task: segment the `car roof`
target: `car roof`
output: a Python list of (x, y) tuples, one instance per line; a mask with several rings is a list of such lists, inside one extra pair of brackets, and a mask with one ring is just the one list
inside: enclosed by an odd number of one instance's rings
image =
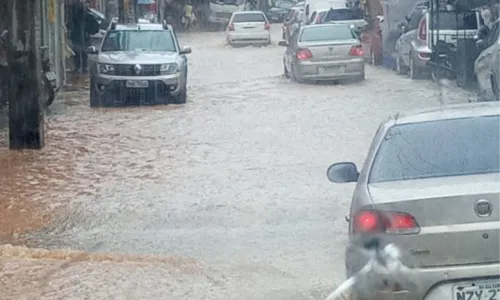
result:
[(464, 118), (469, 118), (485, 116), (500, 116), (500, 107), (497, 102), (484, 102), (460, 104), (448, 105), (438, 107), (405, 114), (396, 114), (388, 118), (395, 124), (403, 124), (418, 123)]
[[(130, 24), (116, 24), (115, 29), (116, 30), (122, 30), (120, 31), (127, 30), (156, 30), (160, 31), (167, 30), (163, 28), (163, 24), (153, 23), (132, 23)], [(168, 30), (173, 30), (172, 26), (168, 24)]]
[(255, 10), (251, 10), (253, 11), (239, 11), (233, 12), (234, 15), (239, 14), (254, 14), (258, 13), (259, 14), (263, 14), (263, 15), (265, 14), (261, 11)]
[(312, 28), (329, 27), (348, 27), (348, 25), (343, 23), (325, 23), (321, 24), (314, 24), (302, 26), (301, 29), (308, 28)]

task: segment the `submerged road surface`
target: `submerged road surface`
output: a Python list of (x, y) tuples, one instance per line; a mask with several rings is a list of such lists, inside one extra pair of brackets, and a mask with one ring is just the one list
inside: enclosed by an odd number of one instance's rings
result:
[[(280, 34), (279, 25), (273, 25), (273, 46), (233, 48), (224, 45), (224, 33), (194, 33), (181, 37), (182, 44), (192, 46), (194, 52), (189, 55), (189, 102), (184, 106), (114, 109), (89, 109), (87, 92), (69, 93), (55, 106), (48, 120), (47, 147), (40, 152), (13, 153), (1, 150), (0, 159), (5, 168), (1, 198), (10, 200), (14, 206), (27, 201), (31, 204), (17, 210), (29, 216), (30, 209), (40, 209), (29, 218), (31, 233), (15, 232), (10, 239), (23, 242), (26, 247), (0, 247), (2, 299), (219, 299), (266, 300), (320, 299), (344, 278), (343, 248), (346, 242), (346, 223), (343, 216), (347, 213), (353, 185), (335, 185), (328, 182), (325, 173), (330, 163), (347, 160), (361, 164), (371, 139), (380, 121), (391, 113), (439, 105), (440, 93), (429, 81), (412, 81), (384, 69), (367, 66), (366, 82), (355, 84), (299, 85), (283, 77), (282, 56), (285, 48), (277, 46)], [(446, 102), (465, 102), (467, 96), (459, 91), (447, 90), (444, 96)]]

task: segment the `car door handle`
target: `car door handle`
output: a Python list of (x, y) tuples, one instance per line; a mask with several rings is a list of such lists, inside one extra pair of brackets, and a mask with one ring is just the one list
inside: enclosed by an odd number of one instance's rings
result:
[(486, 55), (491, 55), (492, 51), (488, 51), (487, 50)]

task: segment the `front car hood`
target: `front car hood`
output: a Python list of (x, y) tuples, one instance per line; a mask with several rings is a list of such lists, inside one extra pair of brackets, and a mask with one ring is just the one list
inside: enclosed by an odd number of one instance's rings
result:
[(168, 52), (146, 51), (115, 51), (111, 52), (100, 52), (98, 57), (99, 63), (118, 64), (152, 64), (173, 63), (178, 61), (179, 56), (174, 52)]
[(428, 198), (447, 197), (468, 195), (476, 193), (480, 191), (484, 193), (500, 193), (500, 173), (463, 176), (455, 176), (425, 179), (409, 180), (388, 182), (372, 183), (368, 184), (369, 193), (375, 204), (380, 203), (384, 203), (397, 202), (405, 200), (415, 200)]

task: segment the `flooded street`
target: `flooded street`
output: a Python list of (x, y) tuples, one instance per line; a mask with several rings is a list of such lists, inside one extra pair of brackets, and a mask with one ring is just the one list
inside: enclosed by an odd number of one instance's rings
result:
[[(283, 77), (282, 57), (285, 49), (276, 45), (281, 35), (280, 24), (273, 24), (273, 46), (234, 48), (224, 45), (224, 32), (194, 33), (181, 37), (181, 44), (192, 46), (194, 52), (189, 55), (188, 104), (137, 108), (90, 109), (87, 91), (67, 92), (53, 108), (47, 119), (47, 146), (40, 152), (11, 152), (6, 149), (7, 129), (1, 129), (0, 154), (1, 174), (0, 239), (20, 247), (0, 246), (0, 299), (208, 299), (278, 300), (320, 299), (344, 278), (343, 248), (346, 242), (346, 215), (353, 185), (333, 185), (326, 179), (326, 169), (331, 163), (348, 160), (361, 164), (378, 124), (391, 113), (439, 105), (439, 90), (429, 81), (412, 81), (389, 70), (367, 66), (367, 80), (359, 84), (299, 85)], [(465, 93), (452, 88), (443, 95), (447, 103), (468, 101)]]

